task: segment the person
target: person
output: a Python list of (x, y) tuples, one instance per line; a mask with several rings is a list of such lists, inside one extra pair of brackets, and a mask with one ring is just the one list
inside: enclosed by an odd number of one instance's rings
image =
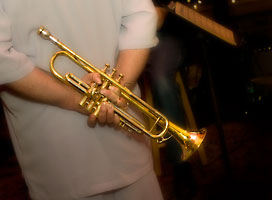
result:
[[(113, 1), (31, 0), (24, 1), (16, 0), (0, 0), (0, 84), (5, 88), (1, 93), (10, 133), (16, 154), (29, 190), (30, 198), (37, 200), (67, 200), (74, 199), (95, 200), (106, 199), (131, 200), (162, 199), (162, 194), (156, 177), (153, 170), (152, 156), (148, 137), (125, 132), (112, 126), (119, 123), (119, 117), (114, 114), (112, 106), (107, 103), (103, 104), (97, 118), (78, 105), (82, 97), (77, 91), (59, 81), (49, 73), (49, 59), (57, 50), (56, 46), (38, 36), (37, 31), (41, 25), (46, 27), (64, 43), (98, 68), (103, 68), (105, 63), (116, 66), (118, 73), (125, 74), (121, 82), (139, 96), (139, 88), (136, 82), (144, 67), (149, 54), (149, 49), (157, 44), (156, 29), (157, 17), (152, 0), (117, 0)], [(101, 83), (101, 77), (96, 73), (85, 74), (71, 62), (65, 62), (64, 58), (58, 61), (58, 69), (60, 73), (72, 72), (82, 77), (87, 84)], [(119, 95), (118, 88), (112, 87), (101, 92), (118, 106), (125, 107), (125, 101)]]
[[(159, 44), (152, 48), (145, 72), (149, 80), (152, 94), (154, 107), (160, 111), (171, 121), (183, 128), (188, 129), (187, 124), (185, 111), (181, 97), (180, 88), (176, 81), (176, 77), (177, 73), (184, 71), (183, 69), (191, 64), (189, 57), (191, 56), (185, 40), (186, 27), (180, 29), (178, 25), (182, 25), (177, 17), (170, 13), (168, 8), (175, 2), (168, 0), (153, 0), (158, 15), (157, 34), (159, 40)], [(173, 185), (175, 199), (192, 199), (196, 193), (196, 183), (194, 179), (191, 165), (189, 161), (182, 161), (181, 159), (182, 151), (180, 145), (175, 139), (171, 138), (166, 143), (166, 155), (168, 162), (173, 166)]]

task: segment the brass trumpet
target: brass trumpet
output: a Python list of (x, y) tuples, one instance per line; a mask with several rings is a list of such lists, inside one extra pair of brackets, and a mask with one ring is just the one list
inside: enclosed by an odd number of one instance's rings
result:
[[(149, 105), (140, 98), (134, 94), (127, 88), (121, 85), (120, 80), (124, 76), (120, 74), (118, 79), (112, 78), (117, 70), (113, 69), (111, 74), (107, 74), (107, 70), (110, 66), (106, 64), (103, 70), (98, 69), (71, 50), (55, 37), (46, 29), (43, 27), (39, 27), (38, 33), (42, 38), (50, 41), (62, 50), (52, 56), (50, 63), (50, 69), (54, 76), (64, 83), (73, 87), (74, 87), (83, 94), (83, 98), (80, 103), (81, 106), (85, 108), (91, 113), (98, 115), (102, 102), (108, 102), (112, 104), (114, 111), (120, 118), (120, 126), (127, 129), (127, 130), (135, 132), (139, 134), (145, 134), (156, 140), (159, 143), (164, 142), (173, 136), (179, 143), (182, 149), (181, 159), (186, 160), (196, 151), (202, 142), (206, 134), (206, 129), (204, 128), (198, 131), (190, 132), (183, 129), (168, 120), (165, 116)], [(101, 77), (102, 84), (94, 84), (91, 86), (81, 80), (71, 73), (67, 73), (64, 77), (55, 70), (54, 62), (59, 55), (66, 56), (82, 68), (88, 72), (97, 72)], [(128, 103), (133, 105), (149, 118), (154, 121), (150, 129), (130, 114), (112, 103), (103, 95), (99, 92), (103, 88), (108, 88), (110, 85), (119, 88), (122, 97), (126, 99)]]

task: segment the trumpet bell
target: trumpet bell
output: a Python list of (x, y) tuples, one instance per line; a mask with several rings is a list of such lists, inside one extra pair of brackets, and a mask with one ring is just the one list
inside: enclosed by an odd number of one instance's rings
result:
[(191, 132), (183, 129), (173, 123), (170, 122), (168, 131), (170, 135), (172, 135), (176, 140), (179, 144), (182, 150), (181, 159), (181, 160), (185, 161), (187, 160), (195, 153), (202, 143), (206, 135), (207, 131), (207, 129), (203, 128), (197, 131), (193, 131)]

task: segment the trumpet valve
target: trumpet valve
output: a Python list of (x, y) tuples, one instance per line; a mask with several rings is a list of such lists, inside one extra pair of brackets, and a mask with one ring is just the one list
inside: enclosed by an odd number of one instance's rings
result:
[(123, 74), (119, 74), (119, 76), (117, 80), (116, 80), (119, 84), (121, 80), (124, 76)]
[(86, 95), (84, 95), (84, 96), (79, 104), (81, 106), (85, 108), (90, 112), (92, 111), (94, 105), (94, 101), (90, 100), (90, 98)]
[(108, 76), (113, 77), (117, 70), (114, 68), (112, 69), (112, 73)]
[(109, 64), (105, 64), (105, 66), (103, 70), (102, 71), (104, 74), (110, 66)]
[(87, 106), (86, 108), (91, 114), (93, 111), (94, 101), (90, 101)]

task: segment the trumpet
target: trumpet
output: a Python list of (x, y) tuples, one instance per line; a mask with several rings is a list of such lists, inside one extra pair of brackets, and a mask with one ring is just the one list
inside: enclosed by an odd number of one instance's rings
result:
[[(110, 66), (106, 64), (104, 70), (97, 68), (75, 53), (54, 36), (44, 27), (39, 27), (38, 33), (42, 38), (50, 41), (61, 49), (61, 51), (57, 52), (51, 57), (50, 66), (50, 70), (53, 75), (62, 82), (75, 88), (84, 95), (79, 104), (90, 112), (97, 116), (99, 114), (100, 108), (103, 102), (107, 102), (112, 104), (114, 111), (120, 118), (120, 126), (132, 132), (139, 134), (144, 134), (154, 139), (158, 143), (162, 143), (173, 137), (179, 143), (182, 150), (181, 160), (185, 161), (199, 148), (206, 134), (207, 130), (203, 128), (197, 131), (190, 132), (181, 128), (167, 119), (164, 115), (155, 109), (133, 93), (127, 88), (121, 85), (120, 82), (123, 76), (121, 73), (117, 79), (113, 78), (117, 70), (113, 69), (109, 75), (107, 71)], [(66, 73), (65, 76), (61, 75), (55, 68), (54, 62), (58, 56), (66, 56), (89, 73), (95, 72), (100, 74), (102, 84), (95, 84), (89, 85), (71, 73)], [(103, 95), (99, 91), (104, 88), (108, 88), (109, 86), (113, 86), (119, 89), (121, 95), (129, 104), (134, 106), (142, 112), (144, 116), (151, 120), (154, 123), (148, 126), (139, 121), (138, 119), (130, 114), (124, 109), (118, 107)]]

